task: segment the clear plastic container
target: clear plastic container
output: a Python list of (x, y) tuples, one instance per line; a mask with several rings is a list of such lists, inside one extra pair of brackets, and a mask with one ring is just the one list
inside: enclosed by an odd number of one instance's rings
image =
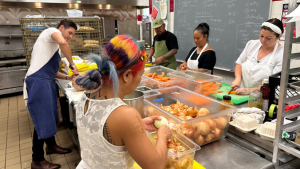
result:
[(262, 109), (263, 102), (262, 93), (259, 91), (253, 91), (251, 92), (250, 93), (250, 94), (248, 102), (248, 107), (255, 107), (261, 109)]
[(140, 83), (138, 86), (145, 86), (148, 80), (148, 79), (142, 76)]
[[(229, 114), (232, 114), (236, 109), (235, 107), (221, 102), (203, 95), (198, 94), (177, 86), (168, 87), (168, 88), (152, 90), (148, 92), (144, 92), (145, 96), (144, 105), (145, 107), (144, 112), (146, 116), (159, 115), (166, 117), (168, 119), (169, 123), (180, 124), (180, 132), (184, 134), (189, 138), (199, 145), (203, 145), (219, 139), (227, 134), (229, 118), (230, 118)], [(197, 107), (199, 111), (201, 107), (202, 108), (207, 108), (211, 113), (205, 116), (197, 117), (187, 120), (183, 120), (176, 116), (159, 107), (160, 103), (164, 106), (168, 106), (172, 104), (177, 102), (177, 100), (186, 105), (190, 107)], [(155, 96), (152, 92), (156, 92)]]
[(185, 88), (194, 92), (208, 96), (212, 96), (216, 98), (218, 90), (224, 78), (201, 72), (194, 71), (190, 70), (185, 70), (187, 71), (179, 71), (168, 73), (169, 78), (176, 78), (178, 81), (176, 85)]
[(273, 141), (275, 139), (276, 123), (269, 122), (265, 122), (265, 123), (261, 125), (257, 128), (256, 132), (261, 138), (269, 141)]
[[(161, 82), (159, 81), (144, 75), (142, 77), (147, 80), (145, 84), (145, 86), (150, 87), (148, 88), (156, 89), (163, 88), (176, 85), (177, 84), (177, 80), (176, 78), (172, 78), (168, 81), (164, 82)], [(161, 75), (163, 71), (165, 73), (165, 77), (168, 73), (176, 71), (172, 69), (171, 69), (161, 66), (152, 66), (154, 67), (150, 67), (144, 68), (144, 74), (155, 73), (158, 75)]]
[(236, 118), (231, 122), (229, 123), (233, 126), (237, 128), (236, 129), (244, 133), (246, 133), (250, 132), (254, 130), (259, 126), (256, 120), (253, 118), (247, 115), (242, 115), (244, 116), (240, 116)]
[[(176, 153), (175, 154), (172, 150), (168, 149), (168, 157), (166, 167), (166, 169), (180, 168), (181, 169), (192, 169), (193, 167), (193, 165), (195, 153), (198, 150), (200, 150), (200, 146), (199, 146), (183, 135), (179, 133), (175, 133), (177, 134), (173, 134), (171, 140), (175, 139), (176, 141), (176, 143), (178, 143), (185, 148), (185, 151)], [(149, 132), (147, 133), (150, 140), (153, 144), (154, 145), (156, 144), (157, 132)]]

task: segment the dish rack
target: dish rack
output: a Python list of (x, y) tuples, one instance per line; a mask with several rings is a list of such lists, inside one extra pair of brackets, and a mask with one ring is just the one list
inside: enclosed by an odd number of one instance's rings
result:
[[(282, 70), (280, 78), (280, 87), (278, 103), (277, 121), (276, 126), (276, 130), (274, 144), (273, 159), (273, 163), (276, 169), (281, 168), (280, 163), (278, 158), (281, 151), (289, 153), (298, 158), (300, 158), (300, 151), (292, 144), (283, 139), (282, 136), (283, 131), (289, 132), (294, 131), (300, 128), (300, 120), (298, 120), (288, 124), (284, 124), (284, 118), (292, 118), (300, 116), (300, 108), (292, 109), (294, 110), (285, 111), (285, 104), (293, 103), (300, 100), (300, 95), (296, 94), (290, 97), (286, 97), (288, 93), (287, 94), (288, 89), (293, 88), (300, 88), (299, 83), (295, 82), (289, 82), (291, 75), (295, 76), (300, 74), (300, 68), (294, 68), (290, 69), (290, 63), (291, 59), (295, 59), (300, 57), (299, 53), (292, 53), (292, 47), (293, 43), (300, 43), (300, 38), (293, 38), (293, 32), (295, 25), (294, 21), (291, 23), (286, 23), (286, 28), (284, 50), (284, 54), (282, 66)], [(288, 14), (289, 13), (296, 9), (297, 5), (297, 0), (289, 0)]]
[[(41, 32), (46, 29), (52, 27), (56, 28), (59, 23), (62, 19), (71, 19), (77, 25), (78, 29), (72, 39), (69, 40), (68, 43), (71, 49), (72, 55), (77, 55), (82, 57), (83, 56), (90, 53), (100, 54), (101, 50), (101, 46), (103, 43), (103, 36), (102, 32), (103, 32), (102, 18), (98, 17), (71, 17), (73, 18), (65, 17), (46, 17), (42, 18), (20, 18), (20, 24), (22, 33), (24, 49), (26, 58), (27, 66), (28, 67), (30, 66), (30, 62), (32, 50), (35, 43)], [(91, 43), (88, 46), (86, 42)]]

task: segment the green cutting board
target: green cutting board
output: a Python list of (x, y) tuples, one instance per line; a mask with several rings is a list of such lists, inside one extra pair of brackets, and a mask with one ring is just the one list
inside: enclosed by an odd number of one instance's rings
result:
[(229, 95), (227, 92), (231, 90), (231, 85), (224, 83), (222, 83), (222, 85), (220, 89), (219, 90), (219, 91), (223, 91), (222, 93), (218, 93), (217, 95), (217, 99), (218, 99), (222, 100), (224, 95), (227, 95), (231, 96), (231, 102), (236, 105), (243, 103), (248, 101), (249, 97), (249, 95), (235, 95), (231, 94)]

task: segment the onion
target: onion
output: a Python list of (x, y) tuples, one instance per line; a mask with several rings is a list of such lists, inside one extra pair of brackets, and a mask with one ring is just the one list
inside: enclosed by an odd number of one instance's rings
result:
[(215, 129), (214, 138), (218, 139), (219, 138), (220, 138), (223, 133), (223, 130), (221, 130), (217, 128)]
[(204, 144), (205, 141), (203, 136), (201, 135), (199, 135), (198, 138), (197, 138), (194, 140), (196, 144), (200, 145)]
[(195, 127), (195, 130), (192, 137), (195, 139), (199, 137), (200, 133), (199, 127)]
[(204, 122), (200, 122), (199, 124), (199, 128), (198, 129), (200, 130), (200, 134), (202, 135), (206, 135), (210, 133), (210, 128), (208, 124)]
[(198, 111), (197, 116), (197, 117), (204, 116), (210, 114), (209, 110), (205, 108), (202, 108)]
[(205, 139), (205, 140), (207, 143), (212, 141), (214, 139), (215, 135), (211, 133), (207, 135)]
[[(195, 111), (195, 108), (191, 107), (187, 109), (187, 111), (188, 115), (192, 117), (196, 117), (197, 115), (197, 111)], [(197, 110), (197, 107), (196, 108)]]
[(227, 121), (224, 117), (220, 117), (216, 120), (217, 122), (217, 127), (220, 129), (224, 129), (227, 125)]
[(154, 121), (154, 125), (158, 130), (162, 125), (166, 124), (164, 125), (168, 125), (168, 120), (164, 117), (160, 116), (161, 120), (157, 120), (157, 119)]
[(195, 130), (194, 128), (189, 128), (188, 130), (187, 128), (186, 135), (188, 138), (192, 138), (193, 134)]
[(212, 119), (208, 119), (204, 121), (210, 126), (211, 132), (215, 133), (214, 132), (214, 130), (215, 130), (217, 125), (215, 121)]
[(180, 131), (181, 133), (189, 138), (192, 138), (193, 132), (194, 134), (195, 129), (191, 127), (189, 128), (184, 128), (182, 126)]

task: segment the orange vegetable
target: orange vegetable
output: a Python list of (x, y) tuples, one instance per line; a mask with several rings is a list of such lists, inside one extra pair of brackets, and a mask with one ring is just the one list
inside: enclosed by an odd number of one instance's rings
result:
[(218, 91), (218, 93), (222, 93), (224, 91)]
[(219, 88), (221, 88), (222, 84), (219, 84)]
[(158, 74), (154, 73), (153, 73), (152, 78), (156, 78), (154, 77)]
[(236, 95), (238, 94), (234, 91), (230, 91), (229, 93), (229, 91), (226, 93)]
[[(153, 73), (152, 75), (152, 73), (148, 74), (144, 74), (144, 75), (154, 79), (161, 82), (165, 82), (171, 80), (169, 77), (165, 77), (165, 72), (161, 72), (163, 73), (161, 75), (157, 75), (157, 73)], [(176, 78), (172, 79), (173, 80)]]
[(168, 77), (163, 77), (160, 79), (165, 80), (170, 80), (170, 78)]

